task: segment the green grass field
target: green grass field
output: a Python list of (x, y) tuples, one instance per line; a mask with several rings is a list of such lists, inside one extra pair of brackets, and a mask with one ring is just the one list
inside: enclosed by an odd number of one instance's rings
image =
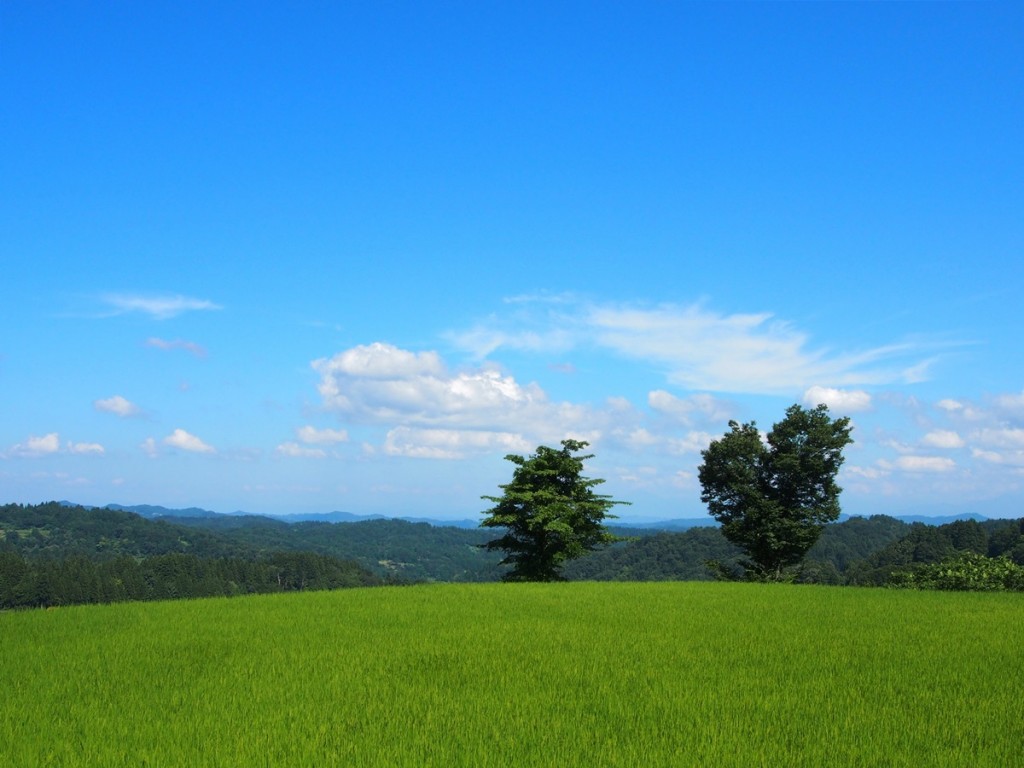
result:
[(29, 766), (812, 766), (1020, 766), (1024, 749), (1024, 596), (713, 583), (565, 583), (549, 585), (436, 585), (159, 603), (122, 604), (0, 614), (0, 766)]

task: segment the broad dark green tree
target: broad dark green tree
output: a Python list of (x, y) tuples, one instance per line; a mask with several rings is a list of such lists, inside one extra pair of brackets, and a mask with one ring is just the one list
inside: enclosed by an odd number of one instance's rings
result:
[(531, 457), (509, 455), (504, 458), (516, 465), (511, 483), (501, 486), (504, 495), (481, 497), (496, 504), (481, 523), (483, 527), (504, 529), (502, 536), (483, 545), (487, 550), (500, 550), (508, 553), (502, 563), (513, 566), (504, 578), (508, 581), (564, 581), (561, 570), (564, 563), (601, 546), (619, 540), (605, 527), (605, 520), (616, 516), (608, 513), (612, 506), (629, 503), (610, 499), (593, 491), (604, 480), (587, 478), (582, 475), (584, 462), (593, 455), (575, 455), (589, 445), (586, 441), (561, 440), (561, 450), (541, 445)]
[(812, 410), (792, 405), (783, 420), (773, 426), (764, 443), (755, 422), (740, 424), (730, 420), (730, 431), (702, 452), (703, 463), (699, 470), (703, 501), (718, 522), (725, 537), (745, 550), (750, 558), (745, 564), (749, 577), (764, 580), (783, 580), (792, 566), (798, 564), (820, 535), (825, 524), (836, 520), (840, 514), (839, 497), (841, 489), (834, 480), (843, 462), (842, 449), (852, 441), (849, 417), (832, 419), (823, 403)]

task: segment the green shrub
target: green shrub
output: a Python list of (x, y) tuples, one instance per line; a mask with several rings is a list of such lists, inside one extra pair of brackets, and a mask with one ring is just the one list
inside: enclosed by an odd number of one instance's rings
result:
[(1016, 564), (1007, 557), (991, 558), (968, 550), (937, 563), (922, 565), (907, 571), (900, 571), (892, 575), (890, 584), (894, 586), (922, 589), (968, 591), (1024, 591), (1024, 567)]

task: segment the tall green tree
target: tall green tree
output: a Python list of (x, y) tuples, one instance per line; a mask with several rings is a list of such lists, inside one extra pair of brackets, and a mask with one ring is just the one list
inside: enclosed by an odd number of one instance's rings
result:
[(730, 420), (730, 431), (702, 452), (703, 462), (699, 471), (703, 502), (707, 504), (710, 513), (720, 524), (725, 537), (745, 550), (750, 558), (744, 564), (750, 577), (765, 580), (783, 580), (790, 568), (799, 562), (818, 538), (825, 524), (838, 519), (840, 488), (834, 480), (843, 461), (842, 449), (852, 441), (849, 417), (832, 419), (825, 404), (811, 410), (794, 405), (787, 409), (785, 418), (773, 426), (764, 443), (755, 422), (740, 424)]
[(495, 504), (481, 523), (483, 527), (505, 529), (502, 536), (483, 545), (487, 550), (502, 550), (508, 555), (501, 563), (513, 566), (504, 578), (508, 581), (563, 581), (562, 568), (564, 563), (598, 547), (619, 540), (604, 525), (606, 519), (616, 517), (608, 512), (614, 505), (627, 504), (596, 493), (593, 488), (605, 481), (582, 476), (584, 462), (594, 455), (575, 455), (588, 446), (587, 442), (568, 439), (561, 441), (561, 450), (541, 445), (530, 457), (507, 455), (506, 459), (516, 465), (511, 482), (502, 486), (503, 496), (482, 496)]

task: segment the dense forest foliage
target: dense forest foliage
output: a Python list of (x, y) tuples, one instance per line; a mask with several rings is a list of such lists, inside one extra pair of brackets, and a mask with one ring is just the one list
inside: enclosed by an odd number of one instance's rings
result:
[[(869, 518), (854, 518), (828, 525), (799, 568), (795, 579), (802, 583), (873, 586), (914, 584), (907, 576), (926, 566), (952, 560), (967, 551), (993, 559), (1002, 557), (1019, 566), (1024, 566), (1024, 520), (962, 520), (936, 526), (919, 523), (908, 524), (889, 516), (877, 515)], [(716, 560), (727, 571), (742, 555), (741, 550), (728, 542), (717, 528), (696, 528), (680, 533), (661, 533), (636, 539), (596, 553), (569, 564), (565, 574), (572, 579), (613, 580), (710, 580), (717, 577), (718, 570), (708, 564)]]
[(353, 562), (309, 553), (280, 553), (256, 560), (233, 557), (203, 557), (185, 554), (167, 554), (138, 559), (123, 555), (98, 560), (76, 555), (61, 559), (28, 559), (15, 552), (0, 550), (0, 608), (38, 607), (133, 600), (156, 600), (326, 589), (379, 585), (384, 580)]
[(384, 579), (407, 582), (426, 581), (492, 581), (501, 578), (500, 553), (485, 553), (479, 546), (494, 536), (490, 531), (445, 527), (388, 519), (349, 523), (304, 522), (290, 523), (259, 516), (164, 517), (153, 521), (130, 512), (98, 508), (89, 509), (52, 502), (39, 505), (0, 505), (0, 548), (16, 551), (28, 558), (60, 559), (75, 556), (99, 559), (120, 555), (143, 558), (158, 554), (180, 553), (206, 557), (235, 557), (251, 559), (279, 552), (307, 552), (353, 561)]
[(0, 608), (39, 607), (85, 603), (219, 596), (286, 591), (331, 589), (382, 584), (387, 579), (350, 559), (293, 548), (261, 549), (214, 532), (145, 519), (131, 513), (102, 509), (89, 509), (50, 503), (32, 506), (10, 505), (0, 507)]
[[(386, 519), (347, 523), (288, 522), (257, 516), (187, 516), (149, 520), (130, 512), (99, 508), (89, 509), (53, 502), (42, 505), (0, 505), (0, 608), (93, 602), (190, 597), (426, 581), (496, 581), (502, 577), (501, 555), (480, 548), (495, 532)], [(930, 588), (1016, 589), (1024, 561), (1024, 520), (962, 520), (935, 526), (878, 515), (830, 524), (806, 557), (796, 577), (802, 583)], [(564, 575), (571, 580), (709, 580), (717, 577), (711, 560), (727, 571), (743, 554), (710, 525), (677, 532), (615, 527), (615, 533), (630, 539), (568, 563)]]

